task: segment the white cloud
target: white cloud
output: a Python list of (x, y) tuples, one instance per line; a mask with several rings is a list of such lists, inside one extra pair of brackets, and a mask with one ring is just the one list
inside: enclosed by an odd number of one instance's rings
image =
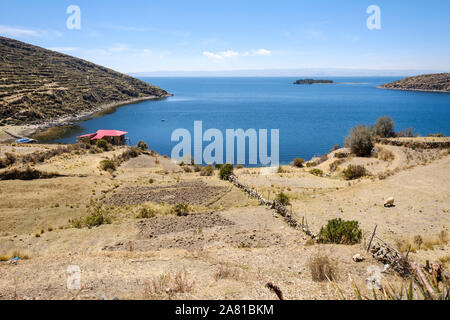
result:
[(240, 56), (244, 57), (257, 56), (271, 56), (271, 52), (269, 50), (265, 49), (261, 48), (263, 49), (254, 50), (250, 52), (247, 52), (241, 53), (231, 50), (223, 51), (218, 53), (214, 53), (209, 51), (205, 51), (204, 50), (203, 55), (214, 61), (220, 61), (224, 59), (231, 58), (235, 58)]
[(242, 55), (245, 56), (271, 56), (272, 53), (268, 50), (261, 48), (263, 49), (254, 50), (251, 52), (246, 52)]
[(271, 56), (271, 52), (270, 51), (263, 48), (260, 49), (255, 51), (254, 50), (254, 55), (267, 56)]
[(76, 51), (81, 49), (77, 47), (54, 47), (52, 48), (47, 48), (50, 50), (59, 52), (64, 53), (66, 53)]
[(42, 30), (34, 29), (19, 27), (15, 27), (3, 25), (0, 25), (0, 35), (8, 37), (18, 38), (19, 37), (52, 37), (50, 38), (57, 37), (61, 37), (62, 33), (57, 31), (51, 30)]
[(225, 58), (233, 58), (239, 56), (239, 53), (235, 51), (229, 50), (225, 51), (224, 51), (220, 53), (221, 56)]
[(3, 25), (0, 25), (0, 34), (6, 36), (14, 37), (27, 36), (31, 36), (36, 37), (40, 36), (40, 33), (36, 30), (19, 28), (11, 27)]
[(219, 54), (215, 54), (211, 52), (207, 51), (205, 51), (204, 50), (203, 55), (213, 60), (221, 60), (224, 58)]

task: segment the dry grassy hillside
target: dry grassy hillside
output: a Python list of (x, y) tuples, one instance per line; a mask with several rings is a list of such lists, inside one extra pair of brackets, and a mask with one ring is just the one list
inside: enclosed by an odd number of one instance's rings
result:
[(54, 119), (58, 117), (78, 114), (82, 112), (91, 111), (103, 105), (127, 101), (133, 99), (147, 97), (165, 97), (168, 93), (161, 89), (134, 78), (74, 57), (48, 50), (11, 39), (0, 37), (0, 124), (13, 124), (36, 123)]
[[(292, 228), (281, 216), (227, 181), (219, 180), (217, 169), (210, 173), (197, 166), (178, 166), (169, 159), (152, 152), (127, 159), (120, 156), (130, 151), (127, 147), (114, 148), (104, 151), (73, 146), (19, 145), (1, 145), (0, 159), (9, 162), (0, 174), (0, 299), (128, 299), (274, 299), (278, 298), (266, 286), (269, 282), (279, 286), (286, 299), (337, 299), (332, 285), (338, 285), (348, 297), (354, 297), (349, 277), (367, 294), (366, 280), (374, 268), (383, 269), (384, 265), (365, 252), (373, 227), (378, 224), (377, 234), (401, 251), (410, 250), (409, 257), (420, 263), (437, 261), (448, 270), (450, 258), (450, 244), (448, 234), (450, 223), (450, 159), (447, 148), (426, 150), (376, 144), (377, 154), (368, 158), (342, 155), (347, 149), (335, 150), (327, 155), (327, 160), (302, 167), (285, 166), (271, 175), (258, 168), (235, 168), (234, 173), (239, 180), (268, 199), (273, 199), (282, 192), (288, 196), (296, 222), (307, 216), (311, 231), (317, 233), (330, 219), (357, 220), (362, 230), (362, 242), (355, 244), (319, 244), (299, 230)], [(1, 180), (5, 173), (28, 168), (60, 175), (31, 180)], [(69, 265), (79, 266), (82, 273), (82, 288), (70, 291), (66, 286)], [(351, 180), (344, 180), (343, 171), (350, 165), (364, 165), (367, 169), (366, 176)], [(382, 276), (396, 285), (400, 285), (398, 274), (389, 268)], [(321, 267), (331, 271), (332, 284), (316, 273)], [(102, 165), (109, 158), (117, 163), (115, 170), (104, 171)], [(395, 207), (383, 207), (387, 197), (395, 197)], [(352, 259), (358, 253), (364, 261), (356, 262)], [(16, 263), (7, 262), (14, 256), (20, 257)]]

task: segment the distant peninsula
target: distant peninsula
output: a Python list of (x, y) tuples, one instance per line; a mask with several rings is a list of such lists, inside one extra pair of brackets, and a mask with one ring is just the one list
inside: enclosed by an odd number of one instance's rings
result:
[(331, 80), (323, 80), (305, 79), (299, 79), (301, 80), (297, 80), (293, 83), (296, 85), (311, 84), (331, 84), (335, 83)]
[(383, 89), (402, 90), (416, 91), (435, 92), (441, 92), (450, 93), (450, 73), (441, 73), (437, 74), (428, 74), (411, 77), (404, 78), (404, 79), (382, 85), (378, 87)]

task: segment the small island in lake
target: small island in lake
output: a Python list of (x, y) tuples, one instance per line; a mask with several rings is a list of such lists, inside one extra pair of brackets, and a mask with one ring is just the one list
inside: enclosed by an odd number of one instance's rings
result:
[(297, 80), (293, 83), (297, 85), (308, 84), (331, 84), (335, 83), (331, 80), (323, 80), (305, 79), (300, 79), (302, 80)]
[(439, 92), (450, 92), (450, 73), (441, 73), (437, 74), (428, 74), (405, 78), (404, 79), (382, 85), (378, 87), (383, 89), (402, 90), (416, 91)]

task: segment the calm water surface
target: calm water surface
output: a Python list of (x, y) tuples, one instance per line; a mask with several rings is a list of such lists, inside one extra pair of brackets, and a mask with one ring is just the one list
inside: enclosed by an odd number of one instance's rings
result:
[(294, 78), (141, 78), (172, 93), (174, 97), (159, 101), (148, 101), (118, 108), (114, 113), (79, 123), (79, 127), (69, 135), (54, 141), (68, 143), (74, 142), (77, 135), (94, 132), (100, 129), (115, 129), (127, 131), (132, 144), (136, 144), (138, 140), (145, 140), (151, 148), (162, 154), (170, 155), (175, 143), (171, 142), (171, 133), (178, 128), (185, 128), (193, 133), (194, 120), (202, 120), (204, 129), (215, 128), (222, 130), (225, 137), (225, 129), (280, 129), (280, 162), (286, 164), (296, 157), (310, 158), (327, 152), (335, 144), (342, 144), (351, 127), (361, 123), (372, 125), (380, 115), (388, 115), (394, 119), (397, 131), (413, 126), (417, 133), (424, 135), (439, 132), (450, 135), (450, 94), (383, 90), (375, 87), (400, 78), (374, 77), (323, 77), (338, 82), (332, 85), (293, 85)]

